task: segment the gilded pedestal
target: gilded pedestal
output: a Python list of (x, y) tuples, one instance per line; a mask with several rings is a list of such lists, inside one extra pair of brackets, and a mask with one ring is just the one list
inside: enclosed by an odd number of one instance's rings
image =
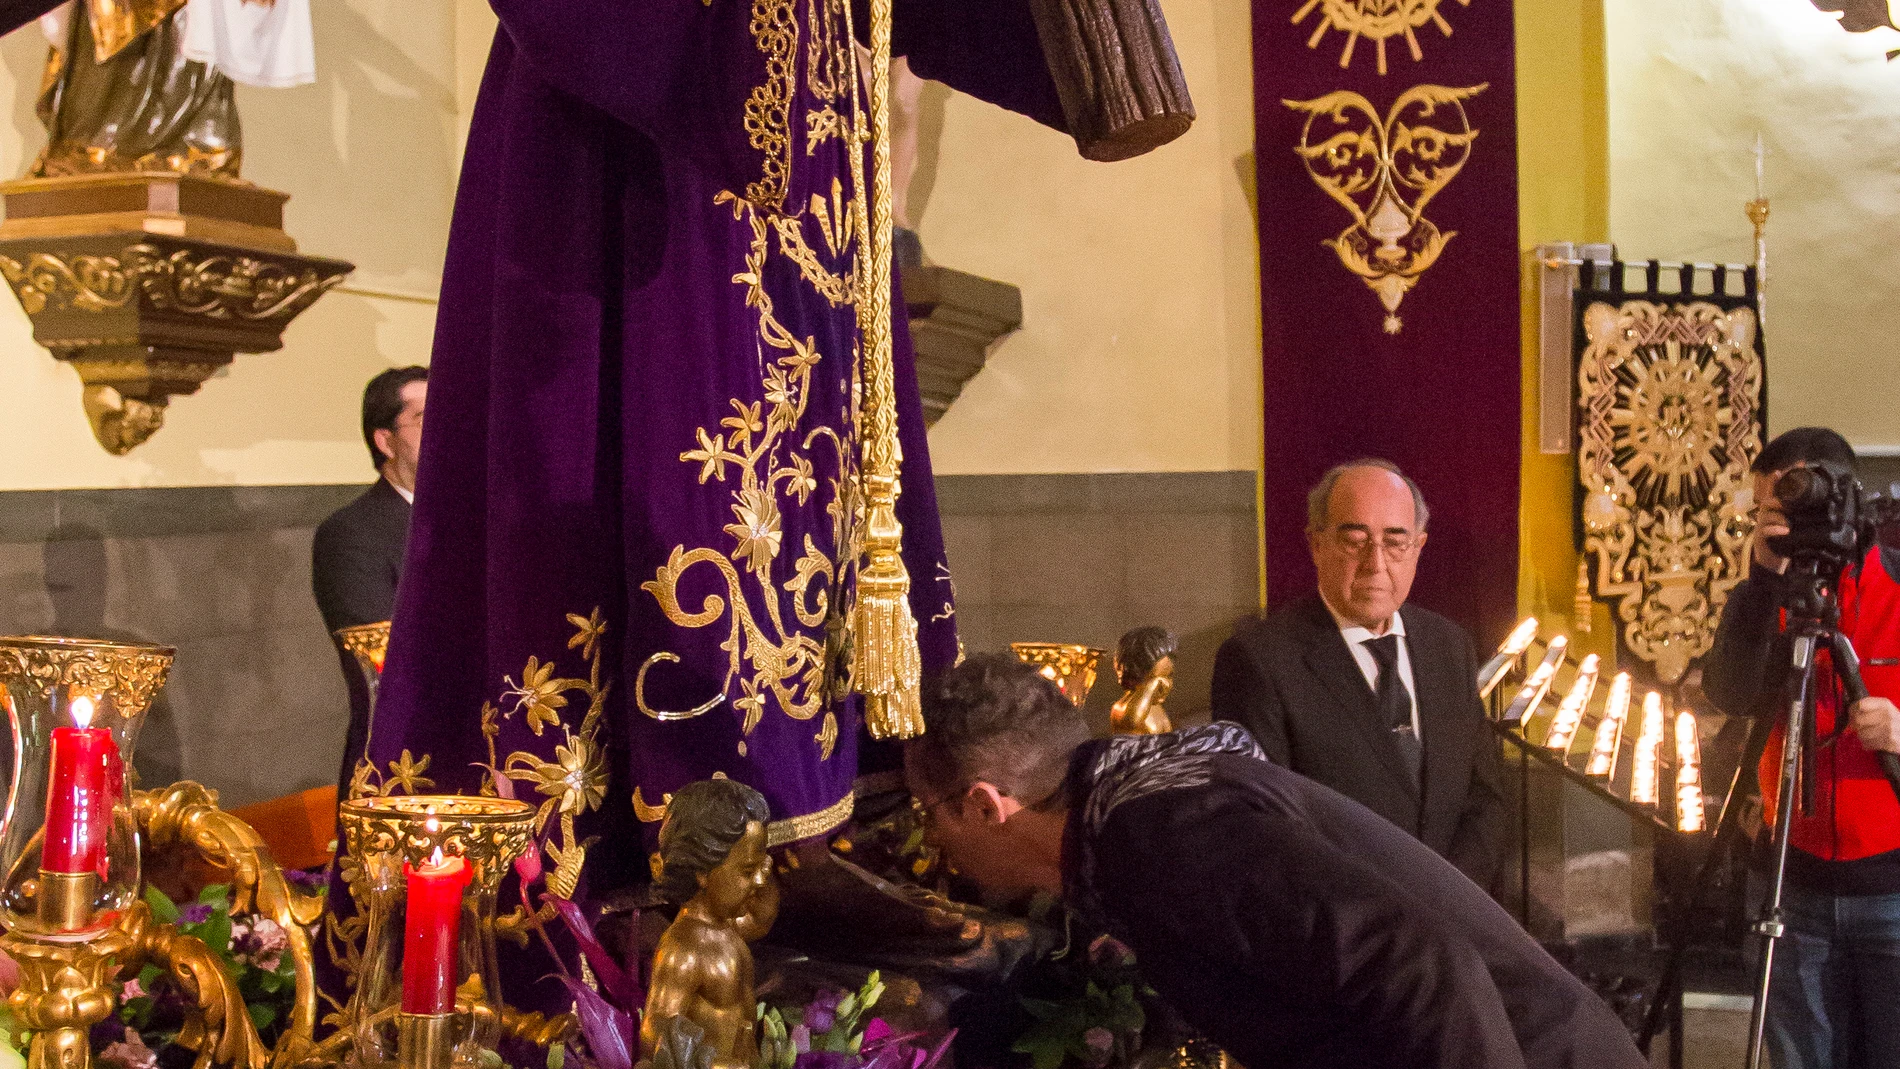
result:
[(353, 270), (346, 262), (302, 255), (282, 228), (283, 194), (244, 183), (169, 172), (138, 172), (25, 179), (0, 185), (7, 218), (0, 226), (0, 269), (33, 323), (35, 340), (80, 373), (86, 415), (100, 444), (115, 456), (128, 452), (160, 429), (170, 397), (193, 392), (237, 354), (277, 350), (289, 322)]

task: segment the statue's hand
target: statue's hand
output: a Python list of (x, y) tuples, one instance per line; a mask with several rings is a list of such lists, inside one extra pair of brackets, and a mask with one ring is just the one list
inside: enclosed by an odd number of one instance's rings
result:
[(775, 923), (781, 900), (780, 888), (775, 877), (769, 874), (749, 901), (747, 912), (734, 919), (734, 927), (743, 939), (750, 942), (763, 938)]

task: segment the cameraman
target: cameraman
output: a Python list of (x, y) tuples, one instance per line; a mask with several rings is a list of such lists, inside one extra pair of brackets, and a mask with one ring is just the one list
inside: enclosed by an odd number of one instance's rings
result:
[[(1900, 1066), (1900, 862), (1900, 806), (1873, 753), (1900, 750), (1900, 666), (1900, 552), (1875, 546), (1839, 577), (1840, 631), (1854, 644), (1871, 696), (1850, 709), (1848, 729), (1815, 753), (1814, 809), (1808, 816), (1796, 808), (1791, 829), (1783, 903), (1786, 931), (1777, 949), (1767, 1011), (1768, 1046), (1775, 1069), (1838, 1069)], [(1791, 691), (1783, 687), (1793, 657), (1781, 607), (1789, 590), (1788, 563), (1768, 542), (1790, 530), (1774, 489), (1777, 478), (1792, 468), (1826, 462), (1854, 471), (1854, 452), (1841, 435), (1823, 428), (1799, 428), (1778, 436), (1752, 465), (1758, 517), (1749, 576), (1731, 592), (1703, 672), (1704, 690), (1717, 707), (1732, 715), (1781, 718)], [(1817, 685), (1816, 738), (1828, 741), (1839, 723), (1842, 700), (1823, 652)], [(1765, 820), (1772, 831), (1779, 783), (1783, 725), (1774, 726), (1759, 765)], [(1757, 847), (1769, 846), (1772, 835), (1761, 835)]]

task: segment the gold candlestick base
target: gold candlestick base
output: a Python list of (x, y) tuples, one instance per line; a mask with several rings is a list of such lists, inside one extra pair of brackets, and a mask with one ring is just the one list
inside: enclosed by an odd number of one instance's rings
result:
[(400, 1013), (398, 1020), (398, 1052), (400, 1069), (451, 1069), (456, 1042), (454, 1034), (457, 1017), (456, 1013), (434, 1014)]
[(39, 877), (38, 914), (40, 921), (50, 929), (60, 932), (83, 932), (92, 927), (96, 916), (94, 907), (100, 880), (96, 872), (67, 873), (42, 870)]

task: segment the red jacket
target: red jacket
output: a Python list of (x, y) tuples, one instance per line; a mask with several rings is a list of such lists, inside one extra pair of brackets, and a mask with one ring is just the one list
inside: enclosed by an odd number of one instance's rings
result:
[[(1900, 802), (1880, 769), (1873, 752), (1864, 748), (1851, 726), (1816, 754), (1815, 806), (1812, 815), (1803, 816), (1797, 805), (1789, 839), (1794, 847), (1825, 860), (1850, 861), (1900, 849)], [(1870, 552), (1858, 573), (1850, 570), (1840, 581), (1841, 631), (1852, 643), (1860, 659), (1863, 678), (1871, 695), (1900, 701), (1900, 584), (1888, 571), (1879, 548)], [(1775, 725), (1759, 765), (1766, 823), (1773, 824), (1780, 784), (1782, 747), (1785, 723)], [(1843, 712), (1843, 701), (1830, 671), (1818, 672), (1817, 738), (1828, 739)], [(1824, 668), (1830, 655), (1820, 654)]]

